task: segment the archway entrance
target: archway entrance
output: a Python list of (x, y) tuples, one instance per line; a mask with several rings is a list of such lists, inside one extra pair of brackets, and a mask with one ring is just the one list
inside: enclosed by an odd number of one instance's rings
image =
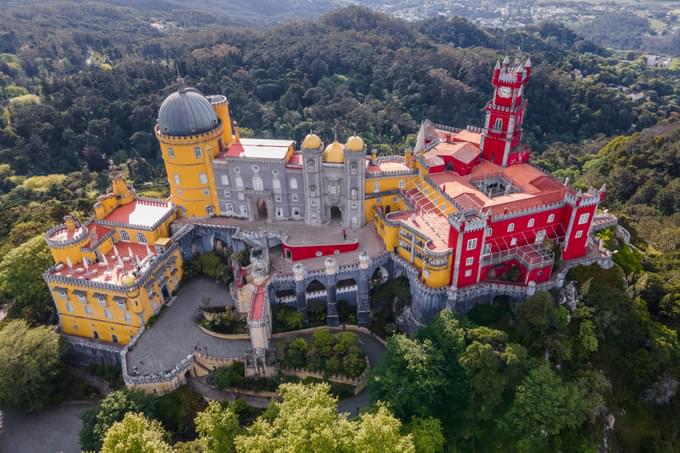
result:
[(330, 208), (330, 220), (333, 222), (342, 222), (342, 212), (340, 208), (335, 206), (334, 206)]
[(268, 217), (268, 212), (266, 200), (260, 199), (256, 202), (256, 207), (257, 219), (260, 220), (266, 220)]

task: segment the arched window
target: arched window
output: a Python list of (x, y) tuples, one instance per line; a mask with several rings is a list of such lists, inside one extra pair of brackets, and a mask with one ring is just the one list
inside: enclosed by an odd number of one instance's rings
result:
[(272, 188), (274, 192), (281, 192), (281, 183), (279, 179), (273, 179), (272, 184)]
[(547, 223), (551, 223), (555, 220), (555, 216), (552, 212), (548, 217)]
[(508, 224), (507, 228), (507, 232), (513, 232), (514, 230), (514, 225), (515, 227), (514, 223), (509, 223), (511, 224)]
[(222, 174), (220, 180), (222, 185), (227, 186), (229, 185), (229, 180), (228, 175), (224, 174)]
[(296, 190), (298, 189), (298, 185), (297, 180), (296, 178), (291, 178), (289, 181), (289, 185), (291, 190)]
[(168, 156), (172, 159), (174, 159), (175, 155), (174, 156), (174, 151), (172, 147), (168, 147), (167, 150)]
[(146, 237), (143, 233), (139, 232), (141, 233), (137, 233), (137, 242), (140, 243), (146, 243)]
[(179, 185), (180, 183), (180, 178), (178, 174), (177, 173), (173, 173), (175, 174), (173, 175), (175, 184)]
[(196, 146), (198, 147), (194, 147), (194, 150), (195, 156), (197, 159), (202, 157), (202, 151), (200, 146)]
[(119, 233), (121, 240), (125, 241), (129, 241), (130, 239), (130, 237), (127, 231), (121, 230)]
[(527, 227), (530, 228), (534, 227), (535, 223), (535, 219), (533, 218), (531, 218), (528, 220)]
[(497, 118), (495, 121), (494, 125), (494, 129), (498, 130), (502, 130), (503, 124), (503, 122), (501, 118)]
[(263, 181), (262, 178), (258, 177), (253, 177), (252, 180), (253, 189), (257, 191), (263, 191), (264, 189)]
[(235, 180), (236, 187), (240, 189), (243, 188), (243, 181), (242, 177), (238, 176), (237, 176)]
[(201, 184), (206, 184), (208, 183), (208, 179), (206, 174), (205, 173), (201, 173), (199, 176), (199, 180)]
[(213, 216), (214, 214), (214, 210), (213, 206), (210, 205), (206, 207), (206, 212), (208, 216)]

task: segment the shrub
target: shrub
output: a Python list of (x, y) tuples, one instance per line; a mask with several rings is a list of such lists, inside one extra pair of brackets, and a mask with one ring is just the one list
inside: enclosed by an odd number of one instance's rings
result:
[(150, 415), (161, 422), (166, 429), (185, 439), (195, 438), (194, 419), (197, 413), (205, 407), (205, 402), (201, 395), (188, 386), (182, 386), (172, 392), (157, 398), (152, 403), (150, 409)]
[(236, 362), (231, 365), (218, 368), (211, 373), (211, 383), (220, 389), (239, 387), (243, 382), (245, 378), (245, 366), (243, 362)]

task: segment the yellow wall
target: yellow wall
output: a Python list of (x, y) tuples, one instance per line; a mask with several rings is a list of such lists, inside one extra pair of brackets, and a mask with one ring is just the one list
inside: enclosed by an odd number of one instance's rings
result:
[[(152, 289), (158, 294), (152, 299), (144, 286), (129, 292), (123, 288), (118, 292), (82, 287), (75, 285), (65, 285), (61, 283), (50, 283), (49, 285), (59, 317), (61, 327), (64, 333), (93, 339), (95, 330), (101, 341), (112, 342), (112, 335), (116, 335), (119, 344), (127, 344), (130, 340), (149, 319), (164, 303), (161, 292), (160, 283), (163, 279), (160, 274), (153, 278)], [(180, 251), (178, 248), (172, 255), (166, 258), (166, 264), (175, 259), (177, 272), (172, 276), (170, 264), (165, 271), (168, 291), (171, 293), (175, 291), (181, 279), (183, 273), (182, 268), (183, 264)], [(106, 307), (102, 305), (94, 293), (101, 293), (106, 295)], [(124, 309), (112, 298), (115, 296), (124, 297), (126, 300)], [(84, 302), (79, 298), (76, 291), (85, 291)], [(67, 289), (65, 299), (57, 288), (63, 287)], [(129, 314), (129, 320), (124, 319), (126, 310)], [(106, 308), (110, 313), (110, 318), (106, 316)], [(86, 307), (91, 307), (88, 314)], [(71, 311), (66, 305), (70, 303)]]
[[(400, 189), (400, 181), (404, 181), (406, 187), (412, 179), (416, 177), (415, 175), (402, 175), (400, 176), (390, 176), (370, 178), (366, 178), (365, 183), (365, 192), (367, 195), (387, 191)], [(378, 189), (376, 192), (376, 183)]]
[[(218, 150), (223, 127), (219, 126), (213, 130), (196, 136), (184, 137), (164, 136), (156, 127), (156, 135), (161, 145), (162, 154), (171, 191), (171, 198), (174, 203), (184, 209), (183, 215), (187, 217), (196, 217), (201, 218), (209, 216), (205, 208), (212, 206), (215, 214), (219, 214), (219, 205), (215, 188), (216, 186), (211, 161), (213, 156)], [(195, 156), (195, 147), (200, 147), (202, 152), (200, 159)], [(208, 177), (206, 183), (201, 183), (200, 174), (204, 174)], [(173, 151), (172, 157), (168, 151), (170, 147)], [(179, 179), (179, 184), (175, 178), (176, 174)]]

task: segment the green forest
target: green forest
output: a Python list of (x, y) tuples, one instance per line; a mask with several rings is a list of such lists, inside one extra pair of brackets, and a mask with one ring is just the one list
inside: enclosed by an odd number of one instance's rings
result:
[[(677, 337), (680, 319), (680, 69), (649, 68), (639, 53), (612, 53), (560, 25), (548, 23), (517, 30), (484, 30), (460, 18), (439, 18), (409, 23), (353, 6), (314, 19), (265, 28), (251, 28), (237, 16), (155, 10), (90, 1), (61, 1), (7, 6), (0, 18), (0, 304), (8, 319), (0, 324), (0, 361), (13, 364), (9, 371), (0, 370), (0, 404), (35, 409), (58, 402), (61, 347), (43, 326), (56, 322), (52, 301), (40, 274), (51, 262), (42, 234), (70, 211), (86, 219), (96, 197), (107, 190), (109, 160), (121, 166), (140, 194), (162, 196), (168, 192), (158, 144), (152, 132), (160, 102), (176, 88), (177, 73), (204, 94), (226, 94), (242, 135), (300, 139), (312, 129), (326, 139), (356, 133), (381, 154), (401, 153), (413, 143), (419, 123), (426, 118), (458, 127), (481, 124), (482, 108), (491, 96), (490, 74), (497, 59), (507, 53), (530, 56), (535, 70), (526, 94), (529, 103), (523, 136), (533, 150), (533, 163), (580, 188), (607, 186), (604, 208), (616, 214), (632, 236), (628, 246), (607, 229), (600, 236), (614, 253), (615, 269), (577, 268), (568, 275), (578, 291), (578, 304), (567, 308), (555, 293), (539, 293), (523, 305), (511, 306), (504, 300), (476, 308), (463, 320), (444, 310), (433, 324), (412, 337), (392, 335), (383, 364), (373, 371), (370, 387), (375, 406), (356, 420), (335, 415), (335, 402), (326, 388), (289, 387), (283, 401), (272, 406), (249, 428), (238, 427), (244, 416), (229, 406), (212, 406), (184, 423), (197, 437), (193, 444), (170, 446), (168, 431), (177, 432), (138, 396), (115, 394), (109, 403), (115, 408), (90, 444), (101, 449), (110, 426), (119, 421), (110, 439), (135, 433), (159, 451), (252, 451), (257, 441), (276, 450), (279, 437), (289, 434), (291, 420), (308, 415), (306, 430), (318, 424), (340, 444), (315, 451), (387, 451), (370, 442), (381, 424), (389, 426), (384, 445), (397, 451), (528, 451), (597, 452), (605, 441), (611, 451), (680, 452), (680, 344)], [(17, 354), (15, 328), (27, 333), (26, 349), (42, 343), (51, 345), (44, 361), (30, 369), (44, 377), (19, 393), (17, 376), (25, 372)]]

